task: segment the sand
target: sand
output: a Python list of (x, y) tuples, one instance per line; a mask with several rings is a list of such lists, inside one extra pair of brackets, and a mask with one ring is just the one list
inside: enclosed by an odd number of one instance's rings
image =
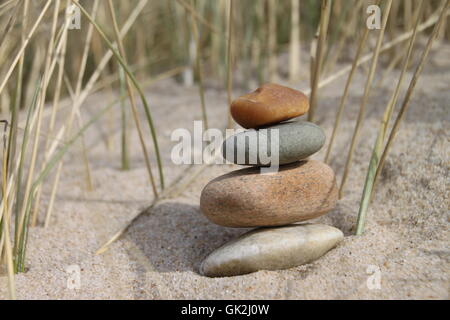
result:
[[(313, 263), (287, 270), (258, 272), (242, 276), (210, 279), (199, 275), (198, 268), (202, 260), (213, 250), (248, 230), (225, 228), (211, 224), (199, 211), (199, 196), (204, 185), (216, 176), (239, 168), (231, 165), (211, 165), (178, 197), (167, 200), (148, 210), (153, 198), (136, 132), (131, 135), (130, 151), (132, 168), (128, 171), (120, 171), (120, 124), (116, 116), (119, 112), (107, 116), (86, 134), (94, 191), (86, 191), (80, 144), (76, 144), (66, 159), (50, 226), (43, 229), (42, 224), (50, 193), (49, 183), (44, 187), (39, 225), (31, 230), (27, 258), (27, 272), (16, 276), (18, 298), (23, 299), (432, 299), (447, 299), (449, 295), (449, 183), (450, 147), (449, 142), (450, 114), (450, 45), (444, 45), (432, 50), (429, 62), (424, 70), (392, 150), (388, 157), (373, 203), (369, 209), (366, 230), (363, 236), (354, 236), (357, 211), (369, 159), (381, 115), (399, 73), (397, 69), (372, 93), (344, 196), (332, 212), (314, 221), (335, 226), (344, 232), (345, 238), (341, 244)], [(170, 162), (170, 152), (175, 143), (170, 141), (170, 133), (177, 128), (193, 129), (193, 120), (201, 120), (197, 88), (184, 88), (169, 78), (152, 86), (146, 91), (154, 114), (160, 140), (167, 183), (172, 181), (187, 168)], [(331, 165), (340, 180), (365, 80), (362, 70), (356, 76), (332, 155)], [(338, 103), (345, 81), (344, 77), (321, 90), (316, 121), (330, 137)], [(226, 95), (223, 88), (209, 86), (205, 92), (211, 127), (222, 127), (226, 118)], [(95, 251), (118, 230), (141, 213), (126, 234), (101, 255), (95, 255)], [(109, 99), (106, 93), (93, 95), (82, 107), (83, 119), (87, 119)], [(0, 276), (0, 298), (7, 298), (6, 276)], [(79, 287), (72, 272), (71, 268), (79, 268)], [(109, 149), (105, 138), (108, 131), (113, 132)], [(312, 158), (323, 160), (325, 147)], [(303, 78), (297, 88), (307, 88), (307, 78)], [(234, 95), (242, 94), (246, 89), (239, 89)], [(379, 278), (380, 286), (372, 285)]]

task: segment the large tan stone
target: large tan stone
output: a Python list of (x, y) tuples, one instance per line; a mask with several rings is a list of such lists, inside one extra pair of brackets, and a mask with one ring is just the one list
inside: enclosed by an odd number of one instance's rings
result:
[(209, 220), (216, 224), (229, 227), (249, 227), (282, 225), (311, 219), (322, 215), (335, 207), (338, 195), (334, 172), (329, 166), (321, 162), (313, 160), (308, 160), (285, 165), (280, 167), (279, 171), (271, 174), (261, 174), (258, 168), (249, 168), (235, 171), (216, 178), (209, 182), (202, 191), (200, 202), (200, 209)]

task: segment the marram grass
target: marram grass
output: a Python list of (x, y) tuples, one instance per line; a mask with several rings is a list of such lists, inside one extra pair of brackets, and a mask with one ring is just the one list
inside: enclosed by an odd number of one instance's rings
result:
[(97, 31), (114, 55), (117, 60), (123, 68), (132, 82), (138, 92), (144, 107), (145, 112), (150, 129), (155, 150), (160, 178), (161, 189), (164, 189), (164, 177), (161, 158), (160, 152), (158, 144), (156, 130), (154, 126), (153, 121), (149, 107), (145, 96), (137, 80), (133, 74), (128, 67), (126, 63), (114, 47), (98, 24), (95, 22), (89, 14), (77, 1), (71, 0), (81, 11), (85, 17), (89, 20), (90, 23), (94, 25)]
[[(146, 166), (149, 177), (152, 187), (155, 198), (158, 196), (157, 188), (154, 177), (152, 172), (151, 165), (147, 148), (145, 142), (145, 140), (137, 109), (132, 86), (131, 85), (129, 76), (125, 76), (125, 82), (133, 116), (135, 122), (139, 137)], [(120, 54), (121, 54), (126, 64), (126, 57), (125, 52), (122, 41), (121, 41), (115, 13), (113, 5), (111, 0), (108, 0), (108, 5), (113, 24), (116, 40), (118, 44)], [(149, 121), (151, 128), (153, 128), (153, 123)], [(160, 181), (163, 181), (162, 176)], [(156, 143), (155, 148), (158, 147)], [(123, 66), (121, 70), (124, 70)]]
[(410, 39), (406, 56), (404, 60), (403, 67), (393, 94), (386, 106), (380, 126), (378, 134), (375, 142), (370, 160), (359, 209), (357, 223), (356, 234), (358, 235), (363, 232), (367, 211), (372, 195), (373, 187), (375, 180), (376, 172), (381, 154), (384, 140), (385, 140), (387, 128), (395, 106), (397, 102), (400, 90), (408, 67), (410, 63), (411, 56), (413, 51), (413, 46), (415, 41), (423, 7), (423, 0), (421, 0), (418, 11), (412, 37)]
[[(441, 7), (439, 19), (432, 32), (423, 51), (418, 64), (415, 70), (404, 99), (389, 136), (380, 158), (379, 157), (381, 150), (381, 143), (380, 141), (375, 145), (374, 150), (375, 155), (373, 161), (371, 160), (371, 167), (369, 167), (368, 177), (366, 179), (366, 183), (362, 198), (358, 216), (356, 234), (359, 235), (363, 233), (367, 212), (367, 208), (371, 199), (373, 191), (382, 169), (387, 155), (398, 131), (400, 124), (409, 105), (410, 100), (431, 48), (434, 41), (438, 35), (441, 27), (447, 15), (447, 10), (449, 7), (450, 0), (443, 0), (441, 3)], [(381, 130), (379, 141), (384, 137), (386, 128), (382, 125), (380, 129)], [(407, 68), (410, 52), (408, 52), (407, 60), (406, 60), (404, 68)], [(386, 119), (389, 119), (391, 112), (388, 106)], [(413, 49), (411, 49), (414, 40), (412, 40), (408, 51)], [(414, 35), (417, 31), (417, 23), (414, 29)], [(399, 85), (401, 84), (402, 76), (399, 81)], [(398, 93), (394, 93), (394, 99)], [(377, 164), (378, 157), (379, 159)]]
[(342, 198), (344, 189), (351, 166), (354, 149), (356, 146), (362, 124), (364, 120), (366, 106), (368, 102), (369, 96), (371, 92), (373, 80), (377, 66), (381, 47), (392, 3), (392, 0), (387, 0), (385, 6), (382, 16), (383, 18), (381, 28), (379, 32), (376, 45), (375, 50), (369, 72), (366, 82), (363, 95), (359, 109), (357, 120), (355, 126), (347, 156), (345, 164), (344, 171), (339, 190), (339, 197)]

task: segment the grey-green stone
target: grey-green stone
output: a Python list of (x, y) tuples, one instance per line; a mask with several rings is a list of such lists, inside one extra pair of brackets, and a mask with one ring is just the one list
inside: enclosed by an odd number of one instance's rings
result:
[[(272, 164), (260, 158), (260, 154), (271, 156), (271, 148), (278, 148), (280, 165), (291, 163), (308, 157), (320, 150), (325, 142), (325, 135), (322, 129), (318, 126), (312, 123), (303, 121), (291, 121), (256, 130), (250, 130), (233, 135), (224, 141), (222, 148), (223, 157), (228, 161), (236, 164), (261, 166)], [(273, 128), (278, 130), (279, 138), (277, 142), (272, 133)], [(259, 142), (263, 134), (267, 139), (267, 143)], [(233, 150), (234, 154), (227, 154), (227, 149), (229, 152)], [(237, 155), (241, 155), (240, 159)]]
[(343, 233), (338, 229), (327, 225), (319, 224), (301, 224), (267, 228), (260, 228), (253, 230), (230, 242), (224, 245), (210, 254), (203, 262), (200, 267), (200, 273), (210, 277), (217, 277), (241, 275), (261, 270), (277, 270), (290, 268), (308, 263), (316, 260), (338, 244), (343, 238)]

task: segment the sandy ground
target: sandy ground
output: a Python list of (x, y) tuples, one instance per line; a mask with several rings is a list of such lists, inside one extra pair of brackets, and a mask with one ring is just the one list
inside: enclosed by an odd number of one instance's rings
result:
[[(353, 236), (360, 197), (370, 154), (383, 109), (396, 82), (398, 71), (394, 71), (372, 94), (343, 199), (332, 212), (315, 220), (341, 228), (346, 236), (339, 246), (311, 264), (281, 271), (262, 271), (242, 276), (212, 279), (198, 275), (199, 264), (210, 252), (246, 230), (219, 227), (208, 222), (199, 211), (199, 196), (204, 185), (216, 176), (239, 168), (231, 165), (216, 165), (207, 168), (186, 191), (176, 198), (165, 201), (151, 210), (146, 210), (153, 199), (136, 133), (131, 136), (131, 171), (120, 171), (120, 141), (118, 111), (88, 131), (86, 137), (95, 190), (91, 192), (86, 191), (79, 143), (66, 158), (50, 228), (39, 226), (31, 230), (28, 249), (27, 272), (17, 276), (17, 294), (20, 299), (315, 299), (372, 299), (449, 298), (449, 181), (450, 147), (449, 142), (450, 112), (450, 45), (432, 51), (430, 59), (422, 75), (394, 146), (388, 157), (368, 218), (366, 231), (363, 236)], [(175, 143), (170, 141), (170, 133), (177, 128), (193, 129), (193, 120), (201, 120), (197, 88), (183, 88), (171, 80), (165, 80), (150, 87), (147, 93), (153, 110), (162, 149), (166, 178), (169, 183), (187, 168), (170, 162), (170, 152)], [(332, 154), (332, 166), (340, 180), (365, 80), (363, 72), (357, 75), (351, 90), (345, 115)], [(344, 77), (321, 90), (317, 121), (330, 137), (338, 103), (345, 81)], [(223, 127), (226, 117), (226, 96), (224, 90), (210, 87), (206, 91), (207, 108), (212, 127)], [(94, 255), (95, 251), (118, 230), (134, 217), (143, 212), (126, 234), (101, 255)], [(83, 118), (88, 119), (109, 97), (100, 93), (91, 98), (83, 107)], [(80, 287), (72, 290), (68, 284), (74, 278), (69, 266), (80, 267)], [(371, 270), (379, 270), (380, 289), (370, 289)], [(50, 191), (47, 182), (43, 195), (40, 224), (47, 206)], [(6, 277), (0, 277), (0, 297), (7, 297)], [(105, 140), (108, 130), (114, 132), (111, 147), (107, 147)], [(325, 148), (312, 158), (323, 160)], [(308, 87), (305, 78), (296, 88)]]

